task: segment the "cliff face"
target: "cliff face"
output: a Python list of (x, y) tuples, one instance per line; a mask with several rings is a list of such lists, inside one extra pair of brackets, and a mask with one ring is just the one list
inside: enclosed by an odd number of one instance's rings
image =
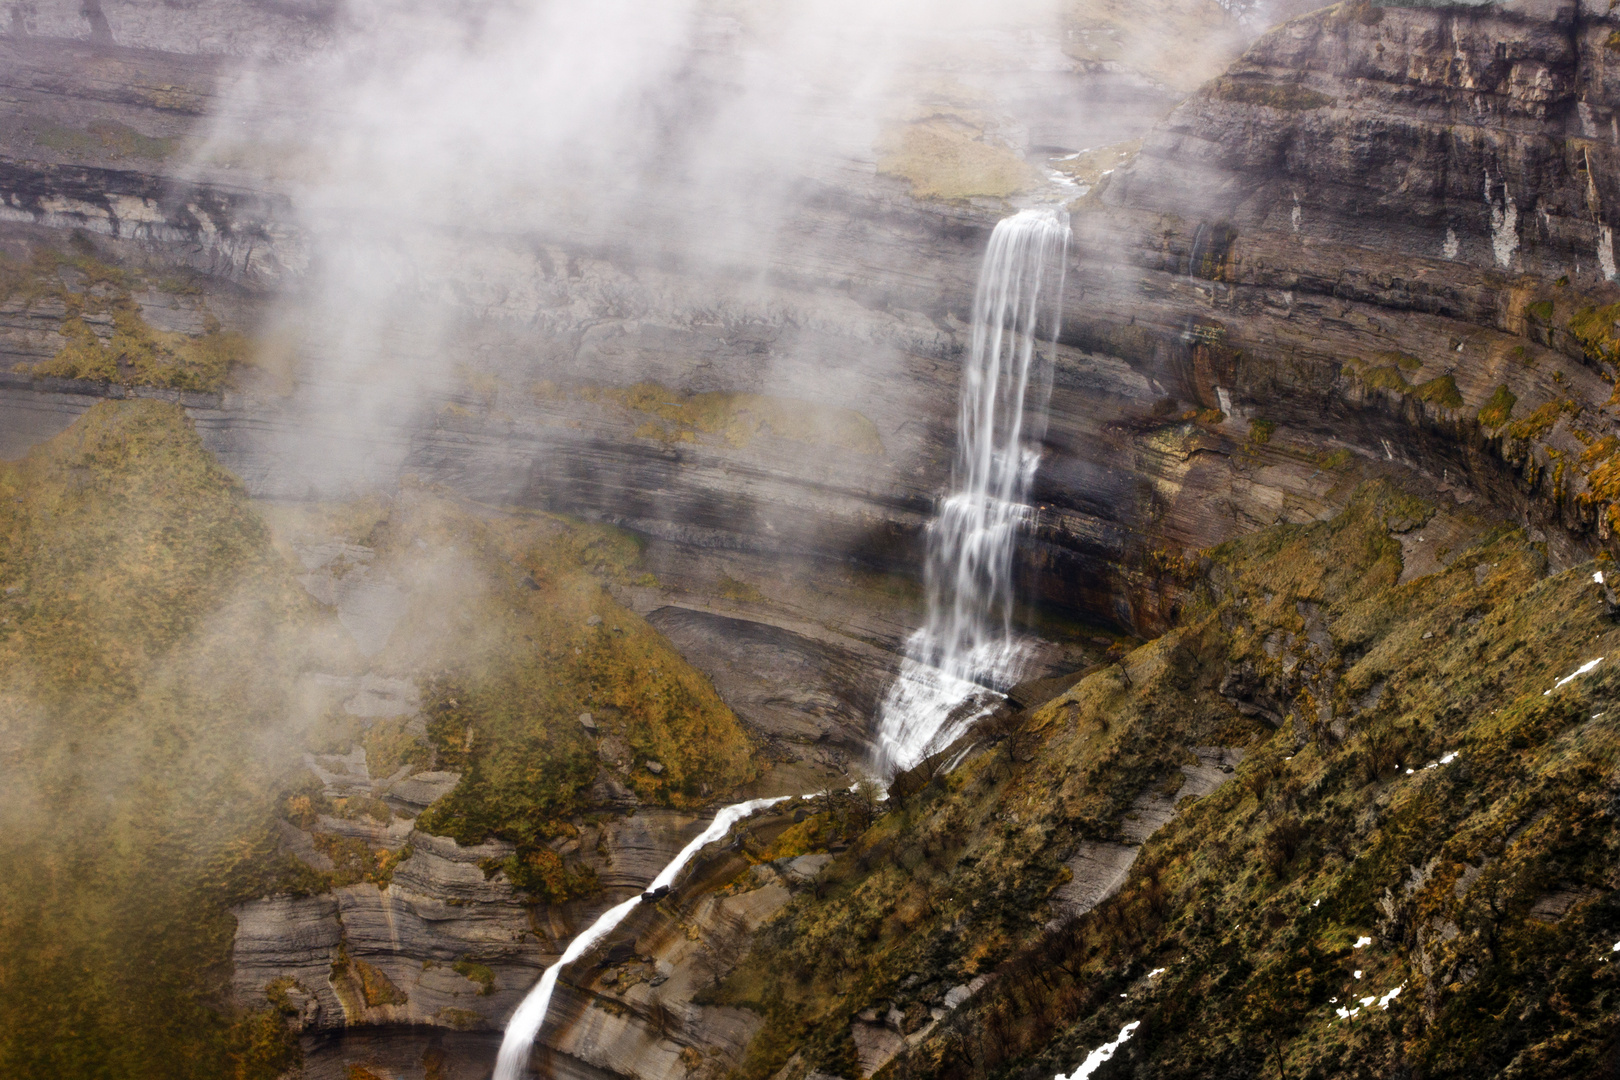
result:
[[(1266, 35), (1226, 74), (1183, 103), (1075, 217), (1084, 247), (1113, 254), (1081, 264), (1067, 327), (1077, 345), (1120, 354), (1182, 401), (1223, 412), (1225, 420), (1201, 425), (1198, 449), (1227, 459), (1212, 468), (1234, 495), (1212, 501), (1210, 488), (1160, 491), (1168, 505), (1153, 532), (1173, 550), (1224, 528), (1202, 514), (1224, 500), (1236, 522), (1269, 495), (1277, 515), (1298, 520), (1315, 488), (1344, 469), (1392, 466), (1452, 492), (1451, 502), (1518, 517), (1546, 531), (1558, 561), (1610, 538), (1614, 262), (1610, 219), (1617, 192), (1609, 12), (1570, 5), (1510, 5), (1442, 9), (1343, 5), (1294, 20)], [(1245, 505), (1244, 482), (1269, 474), (1276, 489)], [(1237, 463), (1257, 440), (1264, 442), (1247, 469)], [(1349, 461), (1323, 467), (1342, 450)]]
[[(1473, 9), (1356, 8), (1303, 17), (1279, 28), (1149, 134), (1140, 153), (1076, 206), (1077, 237), (1042, 480), (1042, 526), (1026, 577), (1043, 603), (1146, 632), (1166, 625), (1177, 589), (1164, 570), (1188, 552), (1266, 522), (1313, 518), (1342, 503), (1345, 481), (1384, 471), (1416, 473), (1551, 528), (1558, 549), (1606, 534), (1598, 425), (1560, 404), (1606, 402), (1607, 205), (1615, 200), (1607, 11), (1514, 5)], [(277, 498), (357, 490), (407, 472), (506, 500), (609, 519), (689, 549), (906, 570), (917, 565), (916, 535), (945, 479), (953, 437), (957, 369), (978, 253), (1004, 203), (991, 199), (934, 205), (862, 163), (824, 168), (799, 191), (764, 264), (732, 263), (751, 284), (727, 283), (726, 256), (681, 266), (569, 235), (434, 239), (432, 262), (466, 299), (446, 315), (461, 326), (428, 393), (408, 381), (357, 416), (315, 370), (294, 390), (280, 372), (248, 379), (197, 414), (210, 443), (256, 492)], [(38, 229), (84, 228), (110, 254), (205, 270), (200, 294), (143, 293), (143, 312), (203, 306), (230, 325), (252, 328), (263, 290), (304, 266), (306, 255), (284, 198), (254, 167), (176, 170), (232, 70), (216, 57), (177, 55), (187, 34), (136, 20), (115, 47), (14, 38), (8, 71), (20, 100), (45, 119), (13, 131), (13, 237), (50, 238)], [(50, 360), (64, 344), (48, 304), (14, 302), (5, 341), (13, 366)], [(89, 387), (32, 383), (7, 392), (7, 413), (43, 431)], [(797, 401), (828, 411), (798, 439), (770, 420)], [(313, 50), (324, 40), (307, 20), (262, 38)], [(1071, 88), (1079, 98), (1107, 91), (1096, 81)]]
[[(1155, 125), (1177, 93), (1130, 70), (1101, 21), (1063, 46), (1074, 67), (998, 89), (1024, 157), (1143, 137), (1072, 209), (1076, 238), (1037, 496), (1040, 510), (1020, 564), (1043, 643), (1036, 673), (1086, 668), (1104, 643), (1064, 619), (1169, 637), (1039, 709), (983, 731), (962, 774), (911, 777), (887, 815), (825, 801), (806, 822), (776, 819), (712, 859), (566, 981), (542, 1052), (563, 1076), (867, 1075), (1069, 1068), (1108, 1014), (1087, 988), (1032, 1005), (1009, 990), (963, 1011), (999, 969), (1036, 980), (1053, 930), (1076, 971), (1102, 953), (1130, 969), (1162, 960), (1209, 882), (1163, 854), (1210, 840), (1298, 892), (1310, 859), (1349, 860), (1388, 814), (1416, 814), (1387, 778), (1391, 752), (1405, 758), (1496, 738), (1446, 712), (1432, 687), (1379, 707), (1395, 676), (1377, 665), (1340, 679), (1374, 647), (1460, 672), (1460, 649), (1501, 661), (1512, 633), (1475, 629), (1483, 618), (1534, 620), (1488, 602), (1491, 589), (1540, 589), (1575, 613), (1583, 599), (1572, 576), (1536, 585), (1613, 542), (1620, 469), (1611, 398), (1620, 329), (1610, 216), (1620, 194), (1612, 16), (1594, 7), (1535, 3), (1440, 9), (1343, 5), (1287, 22)], [(635, 575), (602, 582), (711, 681), (773, 766), (772, 791), (844, 783), (918, 608), (919, 533), (948, 477), (973, 281), (991, 227), (1019, 200), (1069, 189), (958, 197), (908, 149), (814, 163), (764, 249), (661, 252), (559, 226), (488, 235), (410, 221), (446, 340), (396, 342), (401, 377), (356, 392), (346, 372), (308, 367), (267, 312), (310, 281), (306, 223), (266, 163), (197, 154), (243, 56), (285, 64), (326, 46), (345, 16), (324, 6), (35, 4), (0, 42), (0, 82), (16, 109), (0, 126), (0, 238), (10, 255), (0, 321), (0, 454), (17, 457), (106, 397), (159, 396), (180, 402), (208, 449), (259, 498), (290, 503), (392, 489), (407, 475), (486, 504), (556, 511), (626, 526), (646, 541)], [(354, 840), (392, 877), (238, 905), (232, 988), (243, 1005), (270, 1003), (305, 1037), (309, 1075), (474, 1075), (523, 988), (599, 909), (645, 884), (695, 826), (686, 811), (627, 808), (611, 785), (593, 792), (565, 853), (604, 887), (588, 899), (542, 905), (488, 868), (515, 858), (511, 842), (459, 843), (413, 823), (460, 775), (424, 768), (392, 784), (318, 760), (323, 796), (393, 799), (389, 827), (328, 815), (280, 826), (281, 850), (325, 872), (314, 838)], [(1434, 865), (1460, 884), (1506, 856), (1489, 845), (1441, 850), (1427, 832), (1372, 868), (1388, 903), (1322, 869), (1334, 964), (1348, 957), (1350, 929), (1378, 933), (1381, 977), (1421, 970), (1427, 1021), (1445, 1024), (1571, 943), (1499, 957), (1483, 893), (1414, 900)], [(1612, 886), (1587, 847), (1565, 842), (1496, 895), (1565, 928), (1610, 925), (1582, 905)], [(1366, 545), (1338, 553), (1387, 593), (1349, 596), (1329, 564), (1224, 571), (1204, 550), (1268, 527), (1266, 544), (1348, 531)], [(1539, 637), (1508, 685), (1470, 689), (1469, 709), (1506, 708), (1579, 657)], [(1269, 983), (1230, 981), (1280, 1016), (1286, 933), (1264, 940)], [(1366, 627), (1422, 609), (1443, 641), (1389, 643)], [(1420, 498), (1336, 519), (1371, 480)], [(1260, 884), (1222, 900), (1234, 920), (1257, 911)], [(1062, 109), (1061, 95), (1118, 106), (1095, 120)], [(1314, 952), (1309, 1001), (1340, 995)], [(301, 332), (340, 341), (347, 328), (328, 311)], [(1148, 937), (1108, 936), (1146, 910), (1157, 923)], [(1593, 778), (1613, 775), (1602, 746), (1578, 763)], [(1301, 805), (1306, 788), (1338, 800), (1319, 818)], [(1477, 831), (1523, 823), (1482, 812), (1463, 823)], [(1205, 1020), (1241, 1039), (1253, 1030), (1225, 1014)], [(1315, 1047), (1296, 1060), (1326, 1070), (1337, 1059)], [(1526, 768), (1539, 779), (1563, 758), (1549, 751)], [(1175, 817), (1183, 793), (1217, 808)], [(341, 597), (305, 587), (342, 620)], [(1140, 979), (1119, 988), (1160, 1002)], [(1275, 906), (1267, 928), (1297, 928)]]
[[(737, 551), (786, 573), (835, 574), (850, 558), (874, 571), (915, 573), (918, 533), (946, 479), (954, 436), (957, 378), (978, 259), (991, 226), (1010, 206), (955, 173), (952, 204), (920, 199), (950, 162), (909, 150), (814, 162), (767, 221), (769, 240), (728, 248), (726, 237), (674, 254), (644, 243), (633, 219), (596, 234), (555, 226), (468, 236), (441, 222), (451, 207), (405, 224), (429, 287), (418, 300), (455, 332), (425, 345), (393, 341), (402, 370), (433, 369), (354, 401), (343, 373), (307, 366), (264, 320), (274, 290), (297, 290), (309, 266), (306, 208), (292, 206), (274, 153), (237, 151), (217, 119), (250, 56), (271, 68), (319, 54), (363, 16), (350, 12), (280, 9), (239, 13), (228, 3), (177, 9), (108, 3), (100, 15), (39, 5), (7, 42), (6, 73), (23, 113), (4, 141), (10, 246), (63, 244), (72, 229), (105, 258), (151, 269), (130, 297), (153, 326), (178, 307), (269, 342), (272, 356), (239, 372), (220, 399), (187, 399), (211, 447), (263, 497), (347, 495), (412, 474), (492, 499), (610, 519), (718, 561)], [(1016, 66), (971, 65), (965, 74), (1006, 117), (985, 134), (949, 137), (1039, 179), (1014, 153), (1125, 140), (1142, 133), (1176, 96), (1130, 58), (1155, 55), (1113, 8), (1087, 9), (1034, 76)], [(71, 281), (62, 296), (12, 295), (1, 340), (10, 366), (61, 377), (91, 372), (57, 363), (77, 291)], [(5, 388), (13, 453), (75, 414), (98, 387), (33, 380)], [(1086, 570), (1094, 585), (1048, 595), (1074, 612), (1113, 622), (1112, 573)], [(1078, 357), (1080, 385), (1128, 399), (1148, 389), (1123, 367)], [(1087, 411), (1064, 441), (1056, 469), (1099, 471)], [(712, 34), (693, 78), (723, 86), (736, 60)], [(1106, 568), (1127, 556), (1113, 523), (1099, 523), (1085, 539)], [(1218, 8), (1170, 4), (1179, 28), (1224, 32)], [(342, 340), (349, 327), (320, 315), (304, 330), (316, 339)], [(83, 322), (111, 348), (113, 312), (86, 310)], [(964, 124), (962, 105), (939, 104), (930, 125)], [(279, 104), (286, 124), (314, 105), (292, 95)], [(1068, 109), (1077, 96), (1108, 101), (1108, 109)], [(1215, 71), (1225, 44), (1204, 56)]]

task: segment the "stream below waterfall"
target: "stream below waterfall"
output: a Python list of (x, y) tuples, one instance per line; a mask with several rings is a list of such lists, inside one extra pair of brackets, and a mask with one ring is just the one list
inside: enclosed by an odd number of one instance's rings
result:
[[(592, 925), (573, 939), (559, 958), (544, 971), (540, 980), (525, 997), (508, 1022), (497, 1058), (495, 1080), (521, 1080), (525, 1073), (532, 1048), (546, 1017), (555, 988), (563, 968), (582, 956), (614, 930), (644, 898), (644, 893), (630, 898), (602, 913)], [(795, 797), (788, 795), (746, 801), (723, 808), (703, 831), (689, 842), (647, 887), (648, 894), (672, 885), (679, 873), (702, 848), (726, 835), (733, 825), (756, 812)]]

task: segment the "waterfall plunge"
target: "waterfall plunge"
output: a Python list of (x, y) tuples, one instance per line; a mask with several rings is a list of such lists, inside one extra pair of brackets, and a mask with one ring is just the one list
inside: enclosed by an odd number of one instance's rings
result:
[[(642, 896), (635, 896), (607, 910), (586, 930), (574, 938), (559, 959), (544, 971), (540, 980), (528, 993), (508, 1022), (499, 1051), (494, 1076), (495, 1080), (521, 1080), (526, 1072), (531, 1051), (545, 1018), (562, 968), (582, 956), (610, 933), (641, 902)], [(725, 836), (732, 825), (755, 812), (793, 797), (783, 796), (752, 800), (726, 807), (719, 812), (707, 828), (685, 846), (648, 886), (649, 891), (673, 884), (681, 869), (706, 845)]]
[(1000, 697), (991, 687), (1010, 685), (1018, 674), (1024, 652), (1011, 632), (1013, 543), (1018, 526), (1033, 516), (1028, 500), (1038, 459), (1051, 376), (1050, 362), (1040, 365), (1036, 343), (1056, 340), (1070, 230), (1065, 213), (1050, 209), (1030, 209), (997, 223), (982, 265), (973, 308), (971, 348), (963, 373), (957, 453), (950, 490), (928, 530), (925, 575), (928, 620), (910, 639), (901, 671), (881, 706), (878, 769), (885, 775), (907, 768), (947, 745)]

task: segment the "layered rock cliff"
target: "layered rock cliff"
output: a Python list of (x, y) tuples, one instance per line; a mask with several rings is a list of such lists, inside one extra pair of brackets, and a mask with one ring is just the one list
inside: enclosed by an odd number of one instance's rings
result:
[[(348, 332), (328, 310), (291, 333), (271, 315), (309, 281), (309, 225), (273, 161), (200, 152), (246, 55), (273, 66), (307, 59), (344, 30), (335, 9), (108, 4), (20, 9), (0, 58), (13, 116), (0, 131), (7, 271), (0, 327), (0, 456), (17, 457), (108, 398), (170, 398), (252, 495), (283, 504), (424, 486), (482, 503), (615, 522), (642, 538), (634, 574), (579, 564), (699, 671), (740, 720), (776, 792), (848, 783), (918, 604), (918, 535), (947, 479), (973, 276), (991, 226), (1020, 200), (1069, 198), (1076, 232), (1032, 532), (1020, 555), (1039, 674), (1090, 668), (1117, 631), (1166, 637), (1077, 683), (1048, 684), (938, 760), (896, 786), (888, 813), (832, 799), (739, 836), (566, 978), (536, 1062), (567, 1076), (973, 1075), (1070, 1069), (1140, 1002), (1160, 1034), (1130, 1067), (1191, 1076), (1216, 1056), (1228, 1071), (1457, 1071), (1449, 1032), (1502, 1067), (1600, 1069), (1597, 1020), (1613, 1001), (1589, 946), (1612, 927), (1612, 854), (1595, 836), (1613, 766), (1605, 728), (1607, 681), (1538, 710), (1541, 685), (1588, 658), (1540, 617), (1543, 602), (1593, 642), (1606, 634), (1584, 559), (1613, 543), (1617, 300), (1609, 216), (1620, 162), (1609, 80), (1620, 23), (1595, 7), (1529, 3), (1446, 9), (1342, 5), (1286, 22), (1155, 124), (1183, 88), (1121, 60), (1118, 29), (1091, 22), (1055, 51), (1074, 66), (998, 86), (994, 124), (941, 105), (862, 158), (814, 161), (760, 249), (654, 250), (558, 225), (485, 235), (409, 221), (443, 339), (390, 341), (404, 376), (356, 390), (351, 371), (312, 367), (310, 345)], [(307, 1076), (481, 1076), (521, 991), (595, 913), (646, 885), (719, 791), (671, 795), (609, 720), (589, 730), (591, 785), (544, 838), (467, 825), (473, 738), (501, 732), (488, 715), (454, 717), (427, 736), (426, 663), (383, 671), (384, 618), (419, 563), (370, 570), (374, 550), (332, 530), (289, 548), (344, 657), (313, 661), (336, 735), (298, 771), (311, 805), (280, 809), (268, 850), (331, 878), (234, 899), (233, 999), (302, 1037)], [(1399, 983), (1423, 1011), (1386, 1031), (1332, 1027), (1366, 935), (1381, 996)], [(517, 885), (523, 855), (598, 884), (567, 901)], [(1084, 195), (1045, 169), (1100, 141), (1111, 164)], [(427, 756), (382, 768), (362, 750), (380, 717)], [(1455, 703), (1402, 666), (1460, 680), (1479, 663), (1507, 673)], [(1523, 813), (1486, 770), (1514, 770), (1540, 800)], [(1468, 1009), (1519, 1015), (1499, 1038), (1474, 1030)], [(1199, 912), (1214, 889), (1220, 915), (1254, 934), (1224, 939)], [(535, 721), (581, 747), (572, 706)], [(1455, 779), (1439, 762), (1458, 748), (1486, 764)], [(500, 597), (541, 590), (510, 566)], [(1547, 835), (1546, 806), (1588, 832)], [(1200, 1057), (1202, 1027), (1236, 1048)]]

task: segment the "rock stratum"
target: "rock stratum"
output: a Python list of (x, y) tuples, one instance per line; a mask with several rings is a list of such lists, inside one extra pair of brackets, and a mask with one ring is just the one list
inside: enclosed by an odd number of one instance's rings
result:
[[(223, 144), (210, 122), (240, 100), (245, 73), (296, 70), (365, 21), (333, 6), (33, 4), (0, 44), (0, 240), (7, 254), (0, 333), (0, 458), (69, 462), (48, 476), (66, 492), (147, 436), (127, 433), (65, 458), (87, 427), (181, 423), (239, 488), (213, 478), (208, 500), (241, 500), (241, 555), (284, 622), (321, 636), (306, 655), (262, 629), (269, 685), (235, 737), (276, 745), (265, 793), (238, 797), (238, 854), (194, 867), (211, 892), (173, 902), (221, 914), (184, 941), (210, 972), (193, 997), (234, 1025), (211, 1052), (241, 1075), (428, 1079), (487, 1076), (505, 1017), (575, 932), (650, 881), (720, 799), (811, 790), (817, 799), (744, 824), (565, 975), (533, 1062), (547, 1076), (778, 1080), (1058, 1075), (1128, 1033), (1098, 1076), (1610, 1076), (1615, 1068), (1616, 865), (1612, 559), (1620, 494), (1620, 298), (1610, 222), (1620, 193), (1620, 22), (1607, 8), (1540, 1), (1438, 8), (1342, 3), (1255, 34), (1213, 5), (1168, 7), (1162, 24), (1210, 41), (1184, 72), (1144, 55), (1112, 7), (1077, 7), (1039, 78), (996, 67), (971, 109), (933, 99), (867, 152), (812, 158), (770, 210), (770, 244), (644, 245), (637, 231), (684, 217), (678, 187), (607, 229), (526, 220), (505, 229), (458, 228), (453, 205), (400, 224), (423, 284), (387, 341), (388, 378), (333, 355), (357, 333), (320, 291), (332, 208), (311, 209), (288, 161)], [(920, 535), (949, 476), (975, 271), (993, 223), (1019, 204), (1066, 202), (1075, 232), (1031, 527), (1018, 552), (1035, 678), (949, 749), (894, 780), (886, 802), (843, 790), (870, 752), (872, 717), (920, 613)], [(68, 648), (55, 630), (7, 638), (7, 763), (74, 761), (26, 718), (65, 705), (19, 674)], [(7, 624), (36, 627), (89, 586), (19, 539), (7, 565)], [(162, 577), (169, 620), (135, 616), (120, 634), (196, 650), (198, 592)], [(64, 502), (29, 502), (40, 464), (15, 483), (14, 535), (54, 537)], [(735, 31), (716, 22), (689, 74), (703, 88), (734, 75)], [(156, 529), (141, 553), (222, 549), (201, 533)], [(147, 689), (72, 707), (155, 715)], [(219, 771), (203, 739), (178, 759), (198, 777)], [(492, 614), (477, 668), (451, 662)], [(134, 584), (96, 578), (104, 594), (145, 596)], [(44, 870), (40, 895), (80, 896)], [(147, 764), (181, 752), (154, 734)], [(155, 687), (171, 653), (149, 646)], [(315, 114), (293, 94), (281, 122)]]

